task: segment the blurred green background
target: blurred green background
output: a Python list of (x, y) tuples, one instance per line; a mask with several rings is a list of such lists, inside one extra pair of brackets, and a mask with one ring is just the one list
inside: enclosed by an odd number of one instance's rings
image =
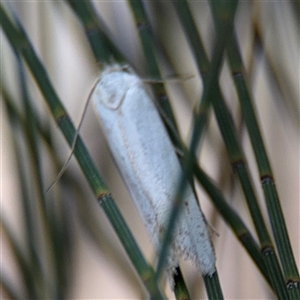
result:
[[(61, 180), (47, 193), (43, 193), (51, 184), (70, 153), (70, 149), (54, 120), (27, 66), (19, 63), (2, 29), (1, 34), (1, 216), (7, 226), (2, 228), (1, 241), (1, 273), (5, 288), (0, 299), (7, 299), (8, 287), (16, 293), (16, 299), (24, 299), (29, 290), (39, 299), (65, 298), (76, 299), (129, 299), (144, 298), (146, 293), (123, 247), (102, 210), (98, 206), (85, 178), (73, 158)], [(248, 2), (240, 1), (236, 14), (234, 24), (245, 67), (246, 78), (272, 168), (296, 263), (299, 267), (299, 113), (300, 109), (299, 66), (299, 2), (280, 1), (268, 2), (258, 1)], [(78, 17), (68, 2), (8, 2), (1, 3), (14, 22), (18, 21), (22, 25), (47, 72), (54, 88), (72, 120), (77, 127), (94, 82), (99, 78), (102, 65), (93, 55), (87, 38), (93, 31), (84, 30)], [(173, 4), (167, 1), (143, 1), (155, 39), (157, 61), (183, 141), (188, 145), (191, 134), (193, 112), (202, 95), (203, 86), (194, 56)], [(217, 259), (217, 268), (225, 299), (274, 299), (274, 295), (255, 265), (211, 203), (209, 197), (198, 184), (196, 188), (202, 208), (210, 226)], [(155, 266), (156, 254), (147, 233), (112, 160), (97, 119), (90, 104), (85, 117), (80, 135), (105, 181), (147, 261)], [(99, 26), (129, 64), (133, 66), (142, 78), (152, 79), (130, 5), (125, 1), (94, 1), (92, 6), (98, 17)], [(202, 168), (210, 175), (229, 203), (238, 213), (256, 238), (254, 227), (245, 204), (240, 186), (232, 172), (224, 144), (214, 114), (209, 112), (208, 125), (201, 143), (198, 160)], [(263, 216), (268, 220), (256, 163), (241, 111), (228, 61), (224, 59), (220, 75), (220, 86), (237, 128), (238, 138), (246, 155)], [(213, 19), (209, 3), (201, 1), (191, 1), (189, 5), (209, 58), (212, 58), (216, 37)], [(182, 271), (192, 299), (205, 298), (205, 290), (194, 267), (183, 261)], [(28, 259), (29, 270), (23, 267), (20, 256)], [(168, 81), (170, 77), (183, 78), (193, 75), (189, 80)], [(175, 297), (167, 285), (166, 290), (168, 299)], [(30, 233), (30, 227), (36, 243), (30, 244)], [(16, 245), (11, 245), (11, 240), (16, 240)], [(28, 98), (29, 104), (24, 99), (25, 94)]]

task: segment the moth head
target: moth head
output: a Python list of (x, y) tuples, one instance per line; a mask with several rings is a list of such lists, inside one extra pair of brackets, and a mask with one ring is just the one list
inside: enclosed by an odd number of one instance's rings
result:
[(118, 69), (114, 64), (113, 66), (107, 67), (102, 73), (99, 81), (96, 85), (93, 98), (96, 103), (100, 103), (108, 108), (113, 110), (117, 110), (121, 106), (124, 99), (128, 90), (135, 87), (139, 82), (138, 77), (127, 67), (123, 66), (118, 66)]

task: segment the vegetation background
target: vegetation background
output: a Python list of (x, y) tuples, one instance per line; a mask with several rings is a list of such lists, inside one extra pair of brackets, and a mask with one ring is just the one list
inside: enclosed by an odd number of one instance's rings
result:
[[(74, 158), (61, 179), (50, 191), (43, 195), (68, 157), (70, 149), (53, 118), (29, 70), (14, 53), (7, 37), (7, 32), (1, 29), (1, 211), (2, 220), (1, 251), (2, 299), (19, 299), (34, 295), (39, 299), (130, 299), (143, 298), (147, 294), (106, 215), (99, 207), (85, 177)], [(300, 109), (299, 2), (287, 1), (240, 1), (236, 14), (234, 24), (245, 67), (247, 82), (272, 168), (296, 263), (299, 267), (299, 115)], [(25, 1), (21, 2), (1, 1), (14, 24), (20, 23), (44, 66), (53, 86), (74, 124), (78, 124), (93, 85), (99, 76), (102, 66), (92, 53), (87, 36), (93, 34), (93, 27), (84, 29), (71, 1)], [(193, 51), (171, 1), (143, 1), (156, 42), (157, 60), (182, 138), (187, 146), (191, 135), (193, 111), (198, 104), (204, 89)], [(275, 299), (274, 294), (249, 256), (216, 210), (204, 190), (197, 184), (197, 191), (202, 209), (210, 225), (217, 259), (217, 270), (225, 299)], [(113, 162), (95, 114), (91, 105), (87, 111), (80, 134), (93, 160), (112, 193), (116, 203), (147, 261), (155, 267), (156, 255), (147, 233)], [(98, 17), (99, 25), (128, 63), (134, 67), (142, 78), (152, 79), (134, 18), (134, 11), (128, 1), (93, 1), (93, 8)], [(238, 213), (256, 238), (255, 230), (239, 183), (231, 171), (230, 162), (214, 115), (211, 111), (198, 157), (200, 165), (214, 181), (228, 202)], [(269, 228), (268, 216), (256, 163), (236, 92), (227, 57), (220, 72), (220, 86), (237, 128), (238, 138), (245, 152), (263, 215)], [(209, 57), (212, 58), (216, 39), (214, 24), (209, 2), (192, 0), (189, 4), (196, 25)], [(205, 290), (201, 277), (188, 262), (182, 262), (182, 271), (192, 299), (206, 298)], [(168, 81), (170, 77), (184, 78), (188, 75), (194, 75), (190, 80)], [(174, 294), (166, 287), (167, 298), (174, 298)], [(119, 59), (112, 51), (111, 58)], [(31, 223), (25, 218), (33, 218)]]

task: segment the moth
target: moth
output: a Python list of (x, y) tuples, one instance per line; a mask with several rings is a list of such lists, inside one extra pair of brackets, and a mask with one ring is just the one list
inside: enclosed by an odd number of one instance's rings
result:
[[(105, 67), (92, 95), (95, 110), (98, 116), (111, 152), (118, 168), (130, 194), (156, 247), (159, 248), (165, 231), (175, 197), (182, 169), (174, 148), (148, 90), (143, 81), (130, 68), (116, 64)], [(184, 194), (184, 203), (174, 229), (174, 238), (170, 248), (167, 264), (167, 270), (169, 274), (173, 273), (178, 264), (180, 257), (192, 261), (203, 275), (212, 275), (215, 271), (215, 256), (209, 235), (206, 222), (192, 188), (188, 185)]]

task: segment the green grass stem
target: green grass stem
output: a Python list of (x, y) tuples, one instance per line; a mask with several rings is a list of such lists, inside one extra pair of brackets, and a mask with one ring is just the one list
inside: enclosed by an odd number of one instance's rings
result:
[(65, 0), (70, 6), (76, 14), (80, 21), (82, 22), (85, 32), (87, 38), (91, 47), (93, 53), (96, 58), (96, 61), (102, 64), (107, 64), (113, 60), (120, 61), (124, 62), (124, 58), (121, 53), (113, 44), (105, 32), (101, 27), (99, 23), (99, 17), (95, 14), (94, 9), (90, 1), (83, 1)]
[[(130, 0), (128, 2), (132, 11), (143, 49), (149, 75), (152, 78), (161, 80), (162, 78), (160, 70), (158, 64), (156, 56), (156, 45), (153, 32), (142, 2), (140, 1)], [(172, 139), (175, 140), (174, 136), (173, 136), (175, 132), (178, 132), (178, 128), (176, 122), (166, 90), (163, 83), (153, 83), (153, 87), (156, 103), (157, 101), (157, 106), (163, 116), (166, 116), (165, 121), (168, 120), (167, 128)]]
[(215, 273), (211, 276), (207, 275), (203, 277), (204, 279), (206, 290), (207, 294), (209, 299), (220, 300), (224, 299), (222, 292), (222, 291), (220, 288), (220, 284), (219, 280), (218, 275), (219, 274)]
[(188, 291), (183, 277), (181, 272), (180, 268), (177, 268), (175, 273), (174, 276), (174, 284), (175, 282), (174, 291), (175, 295), (177, 300), (189, 300), (191, 299)]

